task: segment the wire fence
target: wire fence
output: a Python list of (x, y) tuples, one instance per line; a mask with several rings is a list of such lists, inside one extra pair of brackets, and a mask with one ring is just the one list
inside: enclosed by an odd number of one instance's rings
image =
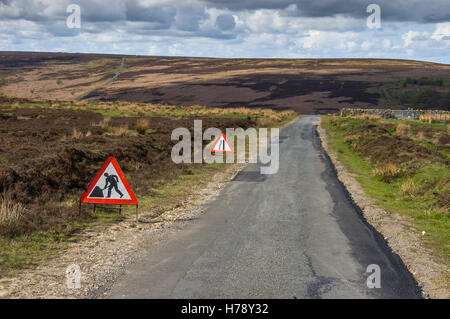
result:
[(450, 122), (450, 112), (441, 110), (415, 110), (411, 109), (403, 110), (381, 109), (365, 109), (347, 108), (343, 108), (340, 112), (340, 116), (348, 116), (371, 115), (376, 115), (386, 119), (413, 120), (419, 120), (429, 122), (441, 122), (445, 123)]

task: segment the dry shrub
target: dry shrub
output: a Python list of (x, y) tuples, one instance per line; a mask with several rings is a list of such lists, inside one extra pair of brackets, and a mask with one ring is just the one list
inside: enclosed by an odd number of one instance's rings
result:
[(136, 125), (136, 131), (140, 134), (145, 134), (147, 130), (149, 127), (149, 123), (148, 119), (138, 119)]
[(334, 113), (331, 119), (331, 123), (332, 125), (336, 125), (337, 123), (337, 117)]
[(106, 117), (102, 120), (103, 121), (99, 123), (99, 126), (104, 129), (108, 129), (110, 124), (111, 118), (112, 117)]
[(450, 192), (448, 191), (444, 191), (440, 193), (435, 204), (435, 206), (439, 207), (441, 210), (445, 211), (448, 217), (450, 217)]
[[(104, 102), (99, 102), (96, 107), (99, 109), (106, 110), (131, 111), (142, 113), (149, 113), (169, 115), (173, 111), (175, 116), (185, 116), (184, 114), (191, 116), (198, 116), (221, 115), (226, 116), (239, 114), (244, 115), (253, 120), (259, 125), (276, 122), (298, 114), (295, 111), (289, 110), (278, 111), (270, 109), (237, 107), (235, 108), (217, 108), (198, 105), (183, 107), (179, 107), (171, 105), (143, 103), (133, 103), (121, 101), (120, 103)], [(110, 118), (105, 118), (104, 121), (99, 124), (95, 124), (92, 126), (99, 126), (105, 129), (109, 126)]]
[(69, 137), (65, 135), (62, 136), (60, 140), (62, 141), (66, 141), (72, 139), (79, 139), (84, 137), (88, 137), (92, 135), (92, 132), (89, 130), (85, 135), (82, 131), (78, 131), (75, 127), (72, 132), (72, 135)]
[(450, 113), (445, 113), (447, 114), (443, 114), (441, 120), (443, 120), (445, 122), (449, 122), (450, 120)]
[(374, 176), (379, 178), (383, 181), (385, 182), (389, 182), (400, 175), (401, 174), (401, 170), (397, 165), (390, 163), (389, 163), (379, 166), (372, 171), (372, 172)]
[(417, 140), (422, 141), (427, 141), (427, 139), (424, 130), (423, 132), (422, 130), (418, 132), (417, 135)]
[(382, 118), (378, 115), (368, 115), (367, 118), (369, 120), (377, 121), (381, 119)]
[(420, 189), (419, 188), (412, 179), (409, 179), (402, 183), (402, 184), (400, 187), (400, 192), (403, 196), (404, 195), (412, 197), (417, 194), (418, 194)]
[(432, 114), (424, 114), (419, 116), (419, 120), (426, 123), (433, 123), (434, 121)]
[(114, 127), (110, 127), (107, 131), (113, 135), (117, 136), (121, 136), (125, 135), (128, 131), (128, 125), (126, 124), (123, 125)]
[(377, 121), (381, 119), (381, 117), (377, 115), (369, 114), (363, 114), (353, 117), (355, 118), (365, 120), (370, 120)]
[(260, 118), (257, 118), (256, 121), (257, 125), (262, 127), (267, 126), (272, 123), (272, 120), (268, 118), (264, 117)]
[(358, 139), (361, 137), (358, 135), (349, 135), (344, 138), (344, 142), (349, 143), (353, 149), (357, 152), (361, 152), (362, 151), (362, 147), (361, 146), (358, 142)]
[(344, 142), (348, 143), (352, 143), (352, 142), (357, 140), (360, 137), (357, 135), (349, 135), (344, 138)]
[(363, 152), (363, 147), (359, 144), (355, 142), (354, 141), (351, 145), (355, 151), (360, 153)]
[(129, 105), (128, 108), (131, 111), (139, 113), (143, 112), (143, 108), (140, 105), (133, 103)]
[(78, 139), (83, 137), (83, 132), (79, 131), (75, 128), (74, 128), (72, 133), (72, 137), (70, 138), (74, 139)]
[(21, 204), (13, 201), (8, 194), (4, 193), (0, 198), (0, 232), (4, 234), (13, 232), (17, 229), (21, 222), (24, 218), (26, 211), (25, 207)]
[(450, 124), (448, 124), (447, 127), (447, 133), (449, 133), (450, 135)]
[(411, 127), (412, 126), (403, 123), (399, 123), (396, 127), (396, 134), (399, 136), (407, 136), (409, 131), (410, 131)]
[(450, 121), (450, 113), (426, 113), (419, 116), (419, 120), (426, 123), (442, 122), (446, 122)]
[[(3, 200), (1, 206), (2, 211), (4, 205), (9, 211), (8, 218), (2, 218), (0, 225), (0, 234), (4, 236), (12, 237), (31, 234), (37, 230), (48, 231), (50, 230), (56, 233), (63, 233), (69, 231), (71, 221), (85, 219), (89, 214), (90, 210), (85, 210), (80, 214), (76, 205), (72, 205), (63, 207), (59, 207), (56, 205), (43, 205), (33, 204), (25, 206), (9, 199), (6, 205)], [(3, 211), (1, 213), (3, 216)]]

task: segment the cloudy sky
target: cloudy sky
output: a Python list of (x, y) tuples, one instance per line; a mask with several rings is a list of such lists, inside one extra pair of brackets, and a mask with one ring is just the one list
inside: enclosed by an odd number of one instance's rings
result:
[[(0, 50), (81, 52), (183, 56), (295, 58), (317, 57), (321, 58), (362, 57), (397, 58), (423, 60), (450, 64), (450, 0), (232, 0), (13, 0), (0, 0)], [(77, 4), (80, 9), (81, 28), (68, 28), (67, 19), (70, 26), (76, 26), (76, 11), (68, 10), (69, 4)], [(376, 28), (375, 11), (367, 9), (371, 3), (380, 7), (380, 27)]]

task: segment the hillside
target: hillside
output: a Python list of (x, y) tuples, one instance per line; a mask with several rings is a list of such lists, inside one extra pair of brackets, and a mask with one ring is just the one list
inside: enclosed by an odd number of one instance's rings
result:
[(113, 77), (120, 68), (122, 56), (114, 55), (14, 52), (0, 52), (0, 93), (12, 97), (59, 100), (73, 100), (91, 90), (98, 88), (84, 98), (89, 101), (118, 101), (141, 102), (188, 106), (197, 104), (212, 107), (259, 107), (281, 109), (289, 108), (301, 113), (331, 113), (345, 107), (371, 108), (376, 107), (440, 109), (450, 110), (450, 65), (404, 60), (349, 59), (219, 59), (202, 58), (126, 56), (124, 67), (118, 78), (106, 86), (101, 86)]

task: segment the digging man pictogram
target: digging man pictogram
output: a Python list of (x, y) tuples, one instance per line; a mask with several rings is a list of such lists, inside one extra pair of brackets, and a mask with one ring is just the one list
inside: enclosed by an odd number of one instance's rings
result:
[(108, 188), (108, 193), (107, 198), (110, 198), (112, 189), (116, 189), (115, 190), (120, 196), (121, 199), (123, 197), (123, 193), (118, 189), (118, 185), (119, 179), (116, 175), (109, 175), (108, 173), (104, 173), (105, 179), (106, 177), (106, 182), (104, 188), (104, 189)]

